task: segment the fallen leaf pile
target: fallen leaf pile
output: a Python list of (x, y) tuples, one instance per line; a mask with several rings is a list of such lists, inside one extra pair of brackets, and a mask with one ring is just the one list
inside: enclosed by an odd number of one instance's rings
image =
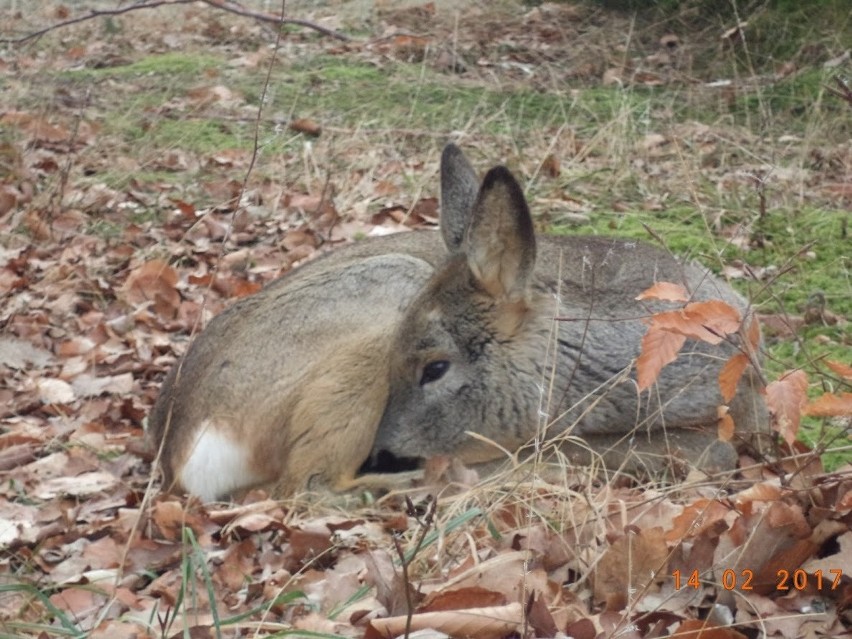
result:
[[(305, 518), (286, 505), (250, 496), (243, 504), (223, 508), (159, 497), (147, 505), (138, 491), (117, 488), (118, 477), (127, 476), (127, 460), (106, 464), (81, 453), (62, 460), (68, 478), (50, 476), (51, 457), (42, 458), (43, 475), (31, 496), (40, 504), (6, 504), (2, 526), (4, 544), (13, 554), (8, 569), (38, 571), (51, 586), (49, 597), (37, 598), (28, 590), (7, 592), (2, 601), (3, 618), (37, 622), (45, 618), (91, 632), (90, 637), (172, 636), (184, 627), (208, 628), (219, 622), (229, 629), (273, 631), (288, 628), (350, 636), (399, 636), (408, 622), (408, 601), (412, 601), (411, 629), (431, 628), (451, 636), (494, 637), (517, 633), (526, 628), (536, 636), (553, 636), (556, 630), (580, 638), (604, 636), (657, 637), (668, 631), (699, 627), (719, 627), (720, 637), (740, 637), (751, 628), (766, 627), (768, 636), (837, 636), (852, 620), (852, 531), (852, 478), (800, 475), (795, 487), (781, 487), (775, 477), (727, 497), (700, 497), (707, 488), (687, 488), (678, 495), (651, 490), (602, 489), (587, 493), (587, 499), (566, 500), (564, 489), (539, 482), (526, 490), (526, 502), (505, 498), (476, 506), (455, 501), (460, 515), (434, 523), (436, 536), (409, 561), (409, 585), (401, 579), (400, 560), (423, 525), (418, 519), (390, 512)], [(400, 554), (387, 541), (396, 536)]]

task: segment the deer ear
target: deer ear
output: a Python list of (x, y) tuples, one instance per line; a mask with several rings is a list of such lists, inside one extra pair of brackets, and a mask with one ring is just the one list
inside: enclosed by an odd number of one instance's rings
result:
[(510, 171), (501, 165), (492, 169), (486, 174), (473, 209), (472, 219), (466, 235), (465, 251), (470, 269), (483, 288), (494, 298), (511, 301), (520, 301), (526, 297), (533, 276), (536, 254), (536, 245), (532, 220), (522, 189)]
[(465, 233), (470, 223), (472, 213), (479, 189), (479, 179), (472, 166), (459, 148), (453, 144), (447, 144), (442, 153), (440, 169), (441, 179), (441, 209), (440, 228), (446, 245), (450, 253), (457, 253), (461, 251)]

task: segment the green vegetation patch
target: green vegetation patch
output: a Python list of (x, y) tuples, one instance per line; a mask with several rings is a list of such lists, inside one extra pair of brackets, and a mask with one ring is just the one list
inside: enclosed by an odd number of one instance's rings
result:
[(205, 71), (220, 68), (223, 62), (218, 56), (206, 53), (194, 52), (171, 52), (167, 53), (148, 55), (132, 62), (111, 66), (105, 66), (97, 68), (86, 68), (70, 70), (62, 73), (70, 78), (89, 77), (97, 78), (110, 77), (146, 76), (171, 77), (191, 77), (197, 81)]

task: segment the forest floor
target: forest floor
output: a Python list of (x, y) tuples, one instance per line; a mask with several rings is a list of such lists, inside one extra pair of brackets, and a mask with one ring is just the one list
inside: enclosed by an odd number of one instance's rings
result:
[[(399, 636), (409, 628), (468, 637), (834, 637), (852, 633), (852, 449), (850, 418), (852, 284), (848, 225), (852, 206), (852, 106), (837, 79), (852, 76), (850, 15), (840, 0), (773, 12), (749, 2), (712, 13), (699, 2), (636, 14), (590, 3), (442, 2), (287, 2), (287, 14), (325, 29), (288, 25), (279, 38), (273, 25), (202, 1), (146, 9), (104, 0), (92, 5), (119, 12), (62, 26), (25, 41), (27, 34), (86, 15), (77, 2), (5, 3), (0, 8), (0, 556), (0, 637), (146, 637)], [(448, 139), (460, 145), (478, 168), (505, 163), (521, 178), (540, 231), (642, 238), (704, 263), (746, 294), (760, 318), (766, 342), (765, 375), (791, 402), (782, 460), (742, 459), (742, 471), (720, 485), (691, 476), (679, 484), (614, 481), (574, 468), (556, 480), (496, 476), (411, 510), (401, 495), (308, 495), (281, 502), (253, 492), (240, 503), (208, 504), (159, 493), (143, 438), (145, 419), (164, 375), (212, 315), (295, 266), (335, 246), (380, 233), (436, 226), (439, 152)], [(268, 15), (281, 11), (276, 1), (239, 4)]]

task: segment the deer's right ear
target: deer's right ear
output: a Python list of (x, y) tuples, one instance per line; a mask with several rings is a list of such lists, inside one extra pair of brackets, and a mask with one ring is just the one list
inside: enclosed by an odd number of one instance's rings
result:
[(536, 243), (531, 215), (521, 187), (510, 171), (501, 165), (490, 170), (485, 177), (475, 205), (464, 249), (470, 269), (483, 288), (495, 299), (520, 301), (526, 298), (532, 281), (536, 257)]
[(450, 142), (443, 150), (440, 164), (441, 184), (441, 208), (440, 229), (446, 245), (450, 253), (457, 253), (461, 251), (467, 229), (470, 224), (473, 209), (479, 190), (479, 182), (477, 174), (460, 149)]

